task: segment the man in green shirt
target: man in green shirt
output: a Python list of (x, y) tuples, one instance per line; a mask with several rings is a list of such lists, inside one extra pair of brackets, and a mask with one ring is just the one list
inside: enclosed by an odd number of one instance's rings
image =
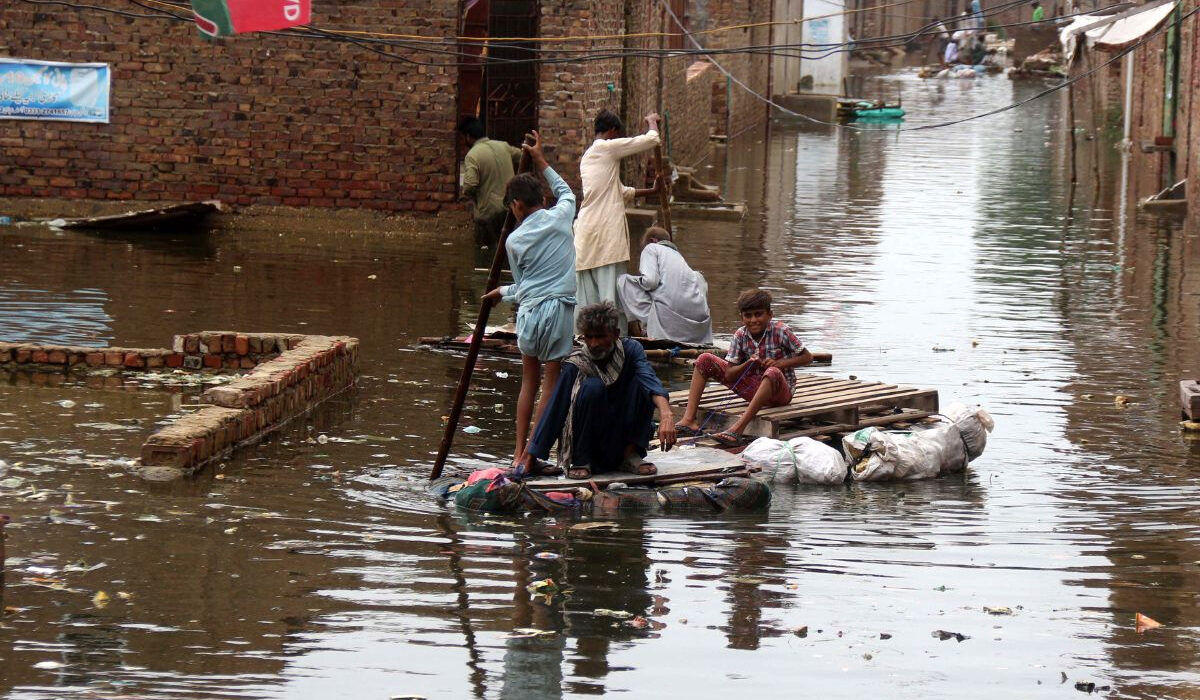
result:
[(1032, 22), (1040, 22), (1044, 20), (1045, 16), (1045, 9), (1041, 6), (1039, 2), (1035, 0), (1032, 4), (1033, 9), (1032, 16)]
[(464, 160), (461, 185), (462, 198), (472, 201), (477, 243), (493, 245), (498, 242), (507, 211), (503, 199), (506, 185), (518, 168), (522, 150), (504, 142), (486, 138), (482, 122), (477, 117), (465, 117), (458, 126), (457, 131), (463, 135), (469, 148)]

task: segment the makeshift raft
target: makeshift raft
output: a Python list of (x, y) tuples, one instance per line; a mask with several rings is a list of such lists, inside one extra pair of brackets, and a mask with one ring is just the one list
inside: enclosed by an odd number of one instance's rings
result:
[(572, 512), (603, 516), (623, 512), (667, 512), (690, 511), (714, 512), (758, 510), (769, 507), (771, 496), (770, 487), (765, 480), (753, 477), (760, 468), (746, 465), (739, 457), (718, 449), (692, 446), (678, 448), (666, 453), (655, 451), (648, 457), (657, 465), (658, 475), (642, 476), (621, 472), (599, 473), (586, 480), (541, 477), (520, 482), (512, 480), (507, 470), (492, 468), (475, 471), (465, 483), (452, 480), (434, 486), (434, 492), (465, 510), (493, 513), (534, 512)]
[[(685, 364), (705, 352), (715, 353), (723, 357), (726, 350), (718, 347), (686, 344), (668, 340), (634, 337), (642, 346), (651, 362), (662, 363)], [(516, 334), (510, 331), (501, 329), (491, 329), (485, 335), (479, 352), (520, 358), (521, 353), (518, 348)], [(432, 348), (460, 352), (466, 352), (470, 345), (470, 336), (455, 337), (451, 336), (437, 337), (419, 337), (419, 344)], [(824, 352), (813, 352), (814, 365), (831, 365), (833, 354)]]
[[(785, 439), (849, 433), (865, 427), (877, 427), (918, 420), (936, 414), (938, 410), (938, 391), (929, 389), (921, 389), (890, 384), (799, 373), (791, 403), (785, 406), (761, 409), (742, 434), (747, 436)], [(747, 407), (747, 402), (722, 385), (709, 384), (702, 395), (697, 416), (706, 433), (716, 433), (734, 424)], [(670, 393), (669, 402), (676, 417), (683, 416), (689, 391), (681, 390)], [(700, 444), (716, 444), (707, 438), (701, 438)]]

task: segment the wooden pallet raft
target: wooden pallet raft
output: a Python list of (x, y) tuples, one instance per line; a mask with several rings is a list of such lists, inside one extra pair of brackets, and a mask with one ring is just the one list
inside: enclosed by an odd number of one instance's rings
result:
[[(789, 405), (761, 410), (745, 430), (744, 435), (786, 438), (851, 432), (863, 427), (888, 425), (899, 422), (916, 420), (938, 413), (938, 394), (936, 390), (912, 388), (890, 384), (803, 374), (798, 374), (793, 399)], [(697, 417), (706, 432), (713, 433), (730, 427), (746, 409), (747, 402), (722, 385), (709, 385), (702, 396)], [(687, 389), (670, 393), (669, 401), (677, 418), (683, 415), (687, 400)]]

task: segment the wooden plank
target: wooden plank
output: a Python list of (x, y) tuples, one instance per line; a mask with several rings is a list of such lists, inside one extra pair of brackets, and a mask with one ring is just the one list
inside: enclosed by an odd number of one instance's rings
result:
[(891, 405), (902, 408), (901, 402), (918, 401), (932, 397), (936, 398), (937, 390), (907, 389), (899, 389), (882, 395), (867, 395), (840, 401), (809, 406), (797, 407), (793, 405), (766, 410), (776, 412), (773, 416), (781, 420), (804, 417), (849, 408), (857, 408), (869, 403)]
[(593, 474), (589, 480), (574, 480), (563, 477), (543, 477), (525, 481), (528, 487), (539, 490), (553, 490), (594, 485), (603, 489), (612, 483), (639, 484), (655, 484), (661, 481), (668, 483), (691, 479), (704, 479), (715, 480), (746, 469), (746, 465), (738, 457), (722, 450), (706, 446), (687, 446), (665, 453), (655, 450), (650, 451), (647, 459), (656, 464), (658, 471), (657, 475), (640, 476), (625, 472), (608, 472)]

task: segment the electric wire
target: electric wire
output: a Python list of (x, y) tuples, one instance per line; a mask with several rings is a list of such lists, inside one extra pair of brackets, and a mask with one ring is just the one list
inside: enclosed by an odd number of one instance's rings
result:
[[(755, 98), (787, 114), (819, 125), (858, 131), (873, 131), (879, 129), (821, 120), (789, 110), (747, 85), (718, 62), (715, 57), (740, 54), (816, 58), (832, 55), (862, 47), (880, 48), (905, 45), (918, 38), (936, 31), (937, 23), (931, 22), (910, 32), (889, 36), (863, 38), (841, 43), (761, 45), (717, 48), (705, 48), (696, 37), (739, 28), (790, 25), (804, 21), (908, 4), (917, 0), (901, 0), (890, 4), (795, 20), (731, 25), (698, 32), (659, 32), (601, 37), (547, 37), (546, 40), (578, 41), (605, 38), (640, 39), (682, 36), (693, 45), (694, 49), (624, 49), (601, 52), (585, 49), (546, 49), (502, 43), (506, 41), (531, 42), (536, 38), (492, 38), (488, 53), (482, 54), (448, 48), (432, 48), (432, 42), (448, 40), (406, 35), (420, 39), (383, 39), (372, 36), (350, 36), (348, 32), (318, 28), (308, 25), (264, 33), (277, 36), (298, 36), (343, 42), (388, 59), (422, 67), (461, 67), (502, 63), (509, 65), (524, 63), (553, 64), (632, 58), (663, 59), (689, 56), (706, 58), (734, 84)], [(1017, 102), (980, 114), (945, 122), (892, 129), (887, 131), (919, 131), (951, 126), (1012, 110), (1077, 83), (1140, 47), (1167, 29), (1164, 25), (1096, 67)], [(146, 14), (64, 0), (20, 0), (28, 4), (66, 7), (73, 10), (89, 10), (138, 19), (165, 19), (191, 23), (193, 18), (151, 6), (155, 5), (184, 11), (187, 6), (156, 0), (127, 0), (132, 4), (151, 12)], [(440, 62), (417, 60), (381, 49), (378, 45), (411, 49), (419, 53), (464, 57), (471, 60)], [(1023, 4), (1027, 0), (1011, 0), (980, 13), (948, 19), (953, 26), (965, 19), (986, 18)], [(1016, 22), (992, 27), (997, 28), (1059, 22), (1070, 17), (1095, 14), (1094, 10), (1032, 22)], [(532, 58), (496, 57), (489, 52), (502, 49), (508, 51), (527, 51), (538, 55)], [(682, 21), (664, 0), (658, 0), (675, 25), (682, 28)], [(1178, 24), (1200, 11), (1198, 6), (1169, 24)], [(804, 51), (814, 46), (822, 47), (824, 51)], [(585, 51), (585, 56), (573, 55)], [(454, 42), (465, 38), (454, 37)]]

